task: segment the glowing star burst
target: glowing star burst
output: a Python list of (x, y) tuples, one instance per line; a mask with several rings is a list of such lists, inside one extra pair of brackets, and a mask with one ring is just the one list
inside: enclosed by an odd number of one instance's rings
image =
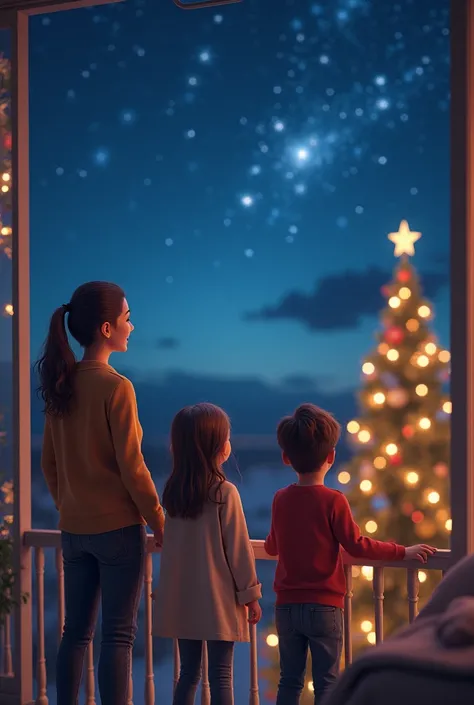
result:
[(399, 227), (399, 231), (388, 234), (388, 239), (395, 245), (394, 256), (399, 257), (404, 254), (411, 256), (415, 255), (414, 243), (421, 238), (421, 232), (414, 232), (410, 231), (409, 226), (406, 220), (402, 220)]

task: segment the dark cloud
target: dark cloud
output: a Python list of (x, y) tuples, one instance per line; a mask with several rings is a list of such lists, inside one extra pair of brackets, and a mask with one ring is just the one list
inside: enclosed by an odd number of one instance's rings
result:
[[(294, 290), (284, 295), (278, 303), (265, 306), (259, 310), (244, 314), (244, 319), (250, 321), (261, 320), (284, 319), (298, 321), (312, 331), (320, 331), (351, 329), (357, 328), (364, 318), (377, 315), (384, 305), (384, 300), (380, 291), (383, 285), (391, 281), (391, 273), (377, 267), (371, 267), (364, 271), (347, 271), (337, 274), (332, 274), (318, 280), (312, 292), (306, 293)], [(429, 298), (434, 298), (441, 289), (448, 284), (448, 277), (445, 273), (429, 272), (421, 276), (424, 294)]]
[(162, 337), (157, 339), (156, 344), (156, 348), (160, 350), (173, 350), (179, 347), (180, 342), (177, 338), (173, 337)]

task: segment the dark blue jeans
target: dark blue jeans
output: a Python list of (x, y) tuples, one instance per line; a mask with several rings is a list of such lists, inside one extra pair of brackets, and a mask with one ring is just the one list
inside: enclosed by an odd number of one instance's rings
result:
[(92, 535), (78, 535), (62, 532), (62, 545), (64, 564), (65, 602), (65, 622), (62, 640), (58, 651), (56, 676), (57, 692), (57, 705), (77, 705), (83, 669), (85, 652), (94, 634), (100, 598), (102, 609), (102, 635), (98, 672), (98, 684), (102, 705), (127, 705), (132, 649), (137, 629), (137, 615), (143, 580), (146, 539), (145, 528), (139, 524), (114, 531)]
[[(208, 674), (211, 696), (211, 705), (233, 705), (233, 689), (232, 674), (234, 643), (222, 641), (207, 641), (208, 655)], [(181, 665), (179, 679), (174, 694), (173, 705), (194, 705), (197, 687), (201, 678), (201, 665), (203, 642), (195, 640), (183, 640), (178, 640)]]
[(276, 606), (276, 625), (279, 642), (280, 664), (280, 678), (276, 705), (298, 705), (303, 688), (309, 646), (312, 662), (312, 674), (315, 703), (320, 703), (322, 698), (338, 677), (343, 639), (343, 614), (342, 609), (321, 604), (288, 604)]

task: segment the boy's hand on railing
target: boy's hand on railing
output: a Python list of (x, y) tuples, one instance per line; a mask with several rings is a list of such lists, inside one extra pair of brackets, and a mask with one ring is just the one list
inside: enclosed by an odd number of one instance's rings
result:
[(246, 605), (248, 610), (248, 622), (251, 624), (256, 624), (260, 621), (262, 614), (262, 610), (260, 605), (258, 601), (254, 600)]
[(406, 548), (404, 560), (417, 560), (425, 564), (431, 555), (435, 554), (437, 549), (428, 545), (424, 544), (418, 544)]

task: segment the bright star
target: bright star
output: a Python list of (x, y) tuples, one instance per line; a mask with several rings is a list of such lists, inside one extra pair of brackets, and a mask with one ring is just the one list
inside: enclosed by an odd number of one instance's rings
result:
[(301, 148), (297, 150), (297, 157), (299, 161), (303, 162), (307, 160), (309, 156), (308, 150), (304, 149), (305, 148)]
[(414, 243), (421, 238), (421, 232), (414, 232), (410, 231), (409, 226), (406, 220), (402, 220), (399, 227), (399, 231), (388, 234), (388, 239), (395, 244), (394, 256), (398, 257), (404, 254), (411, 256), (415, 255)]

